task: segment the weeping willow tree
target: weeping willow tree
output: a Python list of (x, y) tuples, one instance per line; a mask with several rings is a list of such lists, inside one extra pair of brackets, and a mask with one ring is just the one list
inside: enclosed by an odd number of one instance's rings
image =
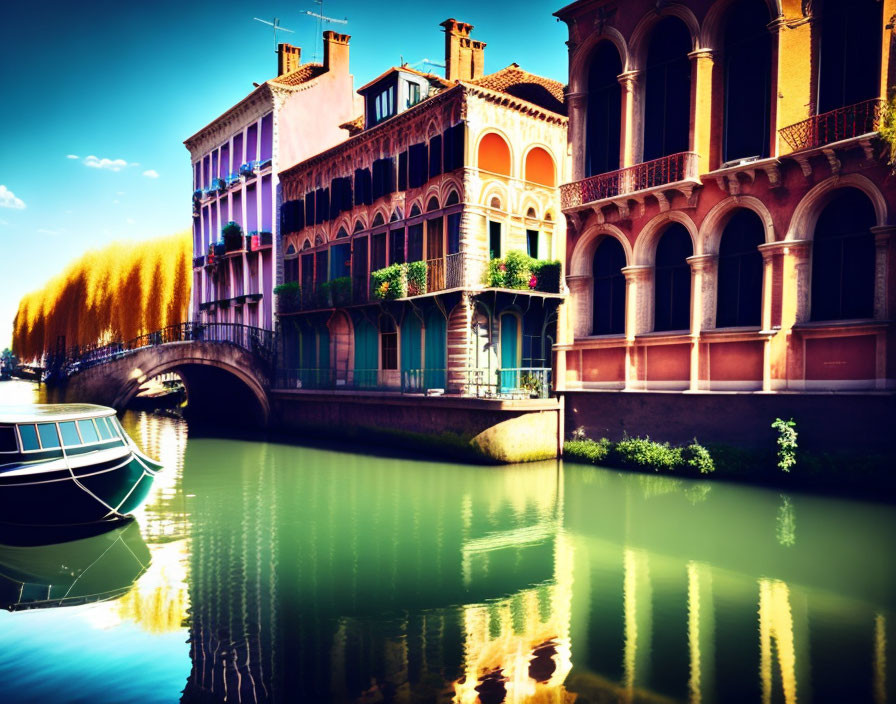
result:
[(56, 350), (57, 336), (64, 336), (66, 346), (81, 346), (127, 339), (187, 320), (189, 312), (191, 272), (191, 238), (189, 232), (138, 243), (115, 243), (102, 249), (88, 252), (39, 290), (26, 295), (20, 302), (14, 322), (13, 349), (20, 358), (32, 361)]

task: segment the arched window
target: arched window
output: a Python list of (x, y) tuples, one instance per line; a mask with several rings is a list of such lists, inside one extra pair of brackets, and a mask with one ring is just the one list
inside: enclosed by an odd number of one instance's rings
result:
[(414, 217), (420, 215), (421, 211), (418, 205), (414, 204), (411, 209), (410, 213), (410, 217)]
[(362, 231), (364, 228), (362, 221), (360, 219), (355, 222), (353, 230), (354, 234), (355, 233)]
[(724, 228), (719, 249), (716, 327), (761, 326), (762, 274), (762, 257), (757, 247), (765, 241), (763, 223), (754, 211), (742, 209), (735, 212)]
[(723, 158), (725, 162), (753, 156), (766, 157), (769, 153), (770, 108), (771, 88), (771, 35), (767, 27), (769, 19), (766, 3), (762, 0), (740, 0), (730, 9), (725, 27), (724, 45), (725, 97)]
[(348, 236), (348, 232), (346, 231), (344, 227), (340, 227), (340, 228), (336, 236), (337, 239), (346, 237)]
[(691, 279), (690, 266), (686, 260), (693, 252), (690, 234), (684, 226), (678, 223), (672, 223), (662, 234), (656, 252), (654, 303), (655, 301), (655, 322), (654, 327), (655, 331), (686, 330), (690, 328), (690, 309)]
[(826, 206), (819, 217), (815, 228), (812, 257), (811, 319), (819, 321), (864, 318), (871, 318), (873, 314), (875, 269), (875, 252), (874, 237), (869, 229), (877, 223), (873, 206), (865, 195), (856, 189), (845, 189)]
[(622, 244), (614, 237), (606, 236), (599, 242), (594, 254), (593, 263), (593, 320), (592, 335), (620, 334), (625, 332), (625, 278), (620, 269), (626, 266), (625, 254)]
[(372, 223), (372, 227), (376, 227), (381, 226), (386, 223), (382, 214), (383, 213), (377, 213)]
[(478, 168), (493, 173), (511, 176), (511, 158), (508, 143), (498, 134), (493, 132), (484, 136), (479, 144), (478, 157)]
[(290, 243), (287, 248), (285, 255), (288, 256), (296, 254), (296, 250), (294, 244)]
[(439, 209), (439, 204), (437, 198), (431, 197), (427, 204), (427, 212), (432, 212)]
[(818, 84), (818, 114), (874, 98), (879, 97), (880, 45), (883, 5), (879, 0), (826, 0), (820, 8), (821, 28), (821, 39)]
[(556, 183), (554, 160), (547, 151), (539, 147), (535, 147), (528, 152), (525, 163), (525, 180), (530, 182), (547, 186), (554, 187)]
[(398, 370), (398, 332), (393, 317), (384, 314), (380, 319), (380, 341), (381, 345), (380, 356), (381, 369), (386, 370)]
[(644, 147), (643, 160), (647, 161), (688, 150), (690, 114), (690, 90), (691, 68), (688, 54), (691, 49), (691, 39), (686, 26), (677, 17), (666, 17), (654, 27), (647, 54), (644, 107)]
[(458, 194), (456, 190), (452, 190), (448, 195), (445, 202), (446, 206), (454, 205), (459, 203), (459, 198)]
[(621, 87), (617, 78), (622, 72), (621, 61), (616, 47), (608, 40), (598, 43), (591, 56), (588, 69), (588, 91), (586, 121), (586, 155), (585, 174), (589, 176), (616, 170), (620, 167)]

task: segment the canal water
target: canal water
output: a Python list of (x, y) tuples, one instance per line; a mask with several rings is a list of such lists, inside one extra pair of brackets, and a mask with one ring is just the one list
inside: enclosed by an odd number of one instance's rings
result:
[[(59, 545), (25, 548), (0, 546), (0, 606), (0, 652), (0, 702), (15, 702), (521, 702), (594, 704), (608, 702), (893, 702), (896, 655), (896, 507), (889, 505), (615, 471), (554, 462), (502, 467), (476, 467), (438, 461), (197, 434), (175, 416), (127, 412), (122, 422), (135, 440), (167, 466), (133, 524), (110, 535)], [(0, 383), (0, 403), (36, 400), (35, 387), (21, 382)]]

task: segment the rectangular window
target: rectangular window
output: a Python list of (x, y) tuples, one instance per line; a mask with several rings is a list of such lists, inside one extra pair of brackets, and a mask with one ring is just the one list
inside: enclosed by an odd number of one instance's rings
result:
[(323, 250), (315, 253), (315, 280), (319, 283), (327, 280), (328, 270), (328, 250)]
[(405, 230), (402, 226), (401, 228), (392, 229), (389, 234), (389, 265), (405, 262)]
[(109, 426), (106, 417), (100, 417), (95, 419), (98, 430), (102, 440), (109, 440), (114, 438), (114, 432)]
[(233, 193), (232, 202), (232, 210), (231, 219), (235, 222), (241, 225), (243, 221), (242, 208), (242, 191), (238, 190)]
[(398, 161), (398, 191), (404, 191), (407, 189), (408, 181), (408, 151), (406, 150), (400, 153)]
[(208, 244), (214, 241), (210, 233), (210, 210), (207, 206), (202, 209), (203, 217), (204, 239), (203, 251), (207, 249)]
[(60, 447), (59, 437), (58, 436), (55, 423), (44, 423), (37, 426), (42, 448), (56, 448)]
[(273, 114), (269, 113), (262, 118), (261, 125), (260, 161), (265, 161), (272, 158), (273, 134)]
[(371, 270), (376, 271), (386, 266), (386, 233), (382, 232), (373, 235), (371, 239)]
[(299, 258), (284, 259), (284, 282), (289, 283), (298, 281), (298, 274)]
[(229, 174), (230, 161), (229, 150), (229, 144), (226, 144), (221, 147), (220, 161), (219, 176), (222, 178), (226, 178)]
[(382, 91), (376, 96), (374, 101), (375, 121), (377, 123), (390, 117), (395, 113), (395, 106), (394, 95), (395, 91), (394, 86), (390, 87)]
[(261, 207), (261, 231), (268, 232), (272, 232), (273, 209), (272, 198), (272, 176), (269, 174), (262, 178), (261, 189), (261, 196), (262, 200)]
[(421, 98), (421, 92), (419, 84), (408, 81), (406, 85), (407, 85), (408, 96), (406, 105), (408, 108), (413, 106), (420, 102)]
[(203, 178), (201, 186), (203, 188), (207, 188), (209, 184), (210, 180), (209, 176), (210, 162), (210, 157), (207, 153), (203, 159)]
[(427, 180), (428, 167), (427, 154), (427, 144), (425, 142), (417, 144), (411, 145), (409, 149), (409, 167), (408, 184), (410, 188), (416, 188), (422, 186)]
[(526, 229), (527, 248), (527, 252), (530, 257), (537, 259), (538, 257), (538, 250), (539, 232), (536, 230)]
[(448, 254), (454, 254), (460, 252), (460, 223), (461, 217), (460, 213), (455, 213), (447, 216), (447, 226), (448, 230), (447, 235)]
[(397, 331), (381, 332), (381, 361), (383, 370), (396, 370), (398, 367), (398, 347), (397, 343), (398, 339)]
[(307, 194), (304, 201), (305, 205), (305, 222), (308, 226), (315, 224), (315, 196), (313, 192)]
[(442, 173), (442, 139), (441, 135), (436, 135), (430, 140), (429, 147), (429, 178), (434, 178)]
[(233, 150), (231, 164), (231, 172), (238, 173), (239, 167), (243, 162), (243, 136), (242, 132), (234, 136), (233, 141)]
[(99, 441), (99, 436), (92, 420), (87, 419), (77, 421), (78, 429), (84, 444), (95, 443)]
[(489, 221), (489, 240), (490, 258), (501, 258), (501, 223), (492, 221)]
[(37, 450), (40, 448), (37, 433), (33, 424), (18, 425), (19, 434), (21, 438), (22, 446), (22, 450), (25, 451)]
[(14, 426), (0, 426), (0, 452), (17, 452), (18, 448)]
[(331, 280), (348, 276), (350, 275), (351, 260), (350, 243), (346, 243), (332, 246), (330, 254)]
[(194, 166), (194, 190), (202, 189), (201, 170), (201, 166), (200, 161), (197, 161)]
[(217, 203), (213, 203), (211, 209), (210, 242), (218, 242), (220, 233), (218, 229), (218, 210)]
[(256, 184), (252, 182), (246, 189), (246, 224), (245, 231), (250, 232), (257, 231), (258, 227), (257, 197), (256, 193), (257, 191)]
[(74, 421), (68, 421), (59, 423), (59, 429), (64, 447), (76, 446), (82, 444)]
[(408, 262), (422, 261), (423, 257), (423, 224), (419, 223), (408, 227), (407, 244), (407, 258)]
[(211, 161), (211, 178), (214, 179), (219, 177), (218, 160), (218, 151), (217, 149), (212, 152)]
[(256, 159), (257, 151), (258, 127), (258, 123), (254, 123), (248, 127), (246, 141), (246, 163)]
[(369, 169), (357, 169), (355, 172), (355, 182), (354, 205), (370, 205), (372, 202), (371, 174)]

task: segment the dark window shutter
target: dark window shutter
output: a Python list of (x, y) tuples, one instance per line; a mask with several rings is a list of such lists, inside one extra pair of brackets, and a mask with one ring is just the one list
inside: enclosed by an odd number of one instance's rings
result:
[(383, 164), (383, 179), (384, 195), (388, 195), (394, 193), (396, 189), (395, 168), (395, 161), (394, 157), (388, 157), (381, 160)]
[(300, 199), (295, 202), (295, 232), (303, 229), (305, 225), (305, 208), (303, 200)]
[(414, 188), (422, 186), (427, 181), (427, 145), (425, 142), (417, 144), (411, 146), (409, 152), (409, 187)]
[(454, 135), (453, 128), (447, 128), (443, 134), (443, 149), (444, 153), (443, 164), (445, 173), (449, 173), (455, 169), (456, 167), (454, 163), (453, 140)]
[(330, 216), (329, 207), (330, 198), (329, 197), (329, 189), (323, 188), (325, 189), (318, 189), (315, 194), (316, 204), (316, 224), (321, 224), (328, 221)]
[(308, 225), (312, 225), (316, 222), (315, 213), (316, 194), (312, 192), (306, 195), (305, 202), (305, 220)]
[(383, 174), (383, 165), (381, 160), (375, 160), (372, 166), (372, 200), (374, 201), (381, 197), (384, 193)]
[(442, 139), (441, 135), (436, 135), (430, 140), (429, 147), (429, 168), (428, 172), (429, 178), (434, 178), (442, 173)]
[(408, 151), (406, 150), (400, 153), (398, 161), (398, 190), (403, 191), (407, 189), (408, 183)]
[(464, 166), (465, 123), (461, 122), (451, 128), (452, 138), (452, 158), (453, 170)]

